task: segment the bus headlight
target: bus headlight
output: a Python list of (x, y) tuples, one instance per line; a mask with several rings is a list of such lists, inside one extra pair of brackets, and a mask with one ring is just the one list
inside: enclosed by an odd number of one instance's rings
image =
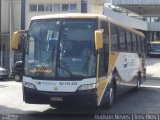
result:
[(27, 82), (23, 82), (23, 85), (28, 88), (35, 89), (36, 89), (36, 86), (34, 84)]
[(95, 83), (93, 84), (86, 84), (82, 85), (78, 88), (79, 92), (81, 90), (88, 90), (96, 88), (96, 84)]

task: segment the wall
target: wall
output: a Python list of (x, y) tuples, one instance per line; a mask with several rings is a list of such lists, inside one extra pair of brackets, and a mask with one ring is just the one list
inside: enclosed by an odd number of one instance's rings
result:
[(9, 31), (9, 10), (8, 9), (9, 5), (8, 0), (1, 0), (1, 32), (4, 33), (8, 33)]
[(21, 29), (21, 0), (13, 0), (15, 1), (14, 4), (14, 30), (16, 31)]
[[(1, 8), (2, 12), (1, 10), (1, 32), (4, 33), (9, 33), (9, 18), (10, 20), (9, 16), (10, 18), (9, 6), (10, 4), (8, 0), (1, 0), (2, 3)], [(18, 30), (20, 29), (21, 19), (20, 20), (21, 14), (21, 0), (14, 0), (14, 12), (15, 10), (14, 15), (14, 30)]]
[(97, 3), (97, 0), (88, 0), (88, 5), (87, 10), (88, 8), (88, 13), (94, 13), (99, 14), (103, 14), (103, 0), (99, 0)]

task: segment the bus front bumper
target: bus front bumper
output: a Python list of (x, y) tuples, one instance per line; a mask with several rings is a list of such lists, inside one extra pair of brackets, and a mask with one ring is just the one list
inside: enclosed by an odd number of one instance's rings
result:
[(75, 104), (73, 103), (77, 104), (81, 104), (79, 103), (86, 104), (92, 104), (96, 105), (97, 103), (97, 96), (96, 91), (98, 90), (94, 89), (81, 91), (73, 92), (47, 92), (37, 91), (36, 89), (32, 89), (25, 87), (23, 87), (23, 99), (26, 103), (37, 104), (44, 104), (61, 103), (65, 103), (70, 104), (68, 103)]

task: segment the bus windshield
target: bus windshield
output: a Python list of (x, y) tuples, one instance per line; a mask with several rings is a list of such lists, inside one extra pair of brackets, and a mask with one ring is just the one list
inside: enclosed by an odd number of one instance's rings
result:
[(156, 52), (160, 52), (160, 44), (150, 44), (151, 51)]
[(32, 21), (29, 29), (28, 36), (26, 51), (25, 58), (25, 70), (24, 72), (26, 76), (29, 76), (36, 79), (50, 79), (67, 78), (74, 79), (76, 78), (81, 79), (91, 77), (95, 77), (96, 69), (96, 57), (94, 45), (94, 32), (97, 28), (97, 23), (96, 19), (61, 19), (50, 19), (48, 20), (34, 20)]

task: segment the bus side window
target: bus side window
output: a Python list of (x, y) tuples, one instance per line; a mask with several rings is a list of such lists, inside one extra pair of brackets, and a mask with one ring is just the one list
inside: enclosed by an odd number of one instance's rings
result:
[(132, 43), (131, 34), (127, 31), (126, 32), (127, 45), (127, 51), (131, 52), (132, 50)]
[(119, 51), (120, 49), (119, 42), (118, 33), (118, 29), (115, 25), (114, 27), (112, 23), (111, 26), (111, 50), (114, 51)]
[(144, 48), (145, 48), (144, 40), (145, 39), (141, 37), (141, 49), (144, 54), (145, 50)]
[(142, 52), (141, 45), (141, 40), (140, 36), (137, 36), (138, 46), (138, 52), (141, 53)]
[(133, 45), (133, 51), (136, 52), (137, 52), (137, 46), (136, 39), (137, 39), (136, 35), (132, 33), (132, 37)]
[(131, 51), (134, 52), (133, 42), (132, 33), (130, 33), (131, 39)]
[(125, 51), (127, 52), (128, 51), (127, 44), (127, 38), (126, 31), (124, 31), (125, 44)]
[(125, 38), (125, 34), (123, 29), (121, 28), (119, 28), (118, 32), (119, 30), (119, 34), (120, 46), (121, 51), (126, 51)]
[(138, 36), (136, 34), (136, 44), (137, 52), (139, 52), (139, 48), (138, 41)]

